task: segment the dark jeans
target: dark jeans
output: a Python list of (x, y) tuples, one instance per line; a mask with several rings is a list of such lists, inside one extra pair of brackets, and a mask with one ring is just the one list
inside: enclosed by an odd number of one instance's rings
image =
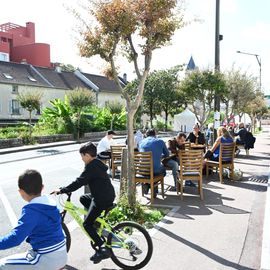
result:
[(236, 140), (236, 145), (244, 145), (245, 143), (246, 142), (242, 141), (238, 138)]
[(94, 241), (95, 245), (99, 247), (102, 246), (103, 242), (103, 241), (99, 236), (97, 233), (95, 227), (94, 229), (94, 224), (97, 217), (99, 217), (103, 210), (107, 208), (108, 207), (98, 207), (94, 201), (91, 195), (92, 194), (85, 194), (80, 197), (80, 201), (85, 208), (88, 209), (88, 213), (83, 223), (84, 228), (89, 235), (92, 239)]

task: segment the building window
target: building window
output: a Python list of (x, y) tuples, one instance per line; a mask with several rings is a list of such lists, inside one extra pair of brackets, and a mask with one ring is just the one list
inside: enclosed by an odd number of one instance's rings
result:
[(13, 79), (13, 78), (10, 74), (6, 73), (3, 73), (3, 74), (6, 79)]
[(9, 60), (9, 54), (5, 53), (2, 53), (1, 51), (0, 56), (0, 61), (4, 61), (8, 62)]
[(18, 93), (18, 85), (12, 85), (12, 93)]
[(38, 81), (34, 78), (30, 76), (28, 76), (28, 79), (33, 82), (37, 82)]
[(13, 99), (11, 103), (11, 113), (15, 115), (19, 115), (20, 113), (20, 104), (18, 100)]

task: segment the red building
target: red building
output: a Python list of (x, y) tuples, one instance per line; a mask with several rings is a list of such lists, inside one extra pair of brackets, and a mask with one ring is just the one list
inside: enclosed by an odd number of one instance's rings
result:
[(51, 67), (50, 56), (50, 45), (43, 43), (35, 43), (35, 24), (31, 22), (27, 22), (25, 27), (11, 23), (7, 23), (0, 25), (0, 61), (24, 62), (26, 62), (35, 66), (47, 67)]

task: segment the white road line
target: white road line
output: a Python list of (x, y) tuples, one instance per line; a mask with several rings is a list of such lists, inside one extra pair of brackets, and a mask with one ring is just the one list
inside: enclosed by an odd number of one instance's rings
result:
[(3, 204), (5, 209), (6, 209), (7, 214), (11, 223), (12, 227), (15, 227), (17, 225), (17, 221), (18, 221), (14, 211), (13, 210), (8, 200), (0, 186), (0, 198)]

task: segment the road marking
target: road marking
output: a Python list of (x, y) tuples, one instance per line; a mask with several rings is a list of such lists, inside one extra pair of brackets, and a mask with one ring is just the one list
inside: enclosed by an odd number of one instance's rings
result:
[(0, 186), (0, 198), (3, 204), (5, 209), (6, 209), (7, 214), (11, 223), (12, 227), (15, 227), (17, 225), (17, 221), (18, 221), (14, 211), (13, 210), (8, 200)]

